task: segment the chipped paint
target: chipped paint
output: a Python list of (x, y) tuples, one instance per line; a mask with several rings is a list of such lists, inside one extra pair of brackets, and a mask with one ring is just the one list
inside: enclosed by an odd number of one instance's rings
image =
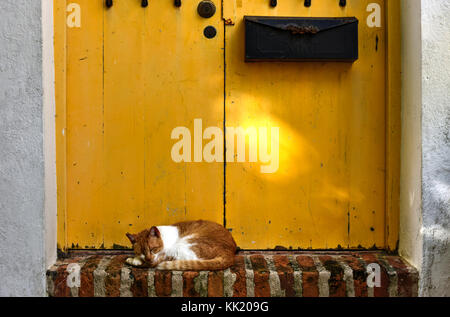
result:
[[(372, 16), (373, 28), (361, 22), (360, 35), (362, 41), (361, 56), (371, 63), (306, 63), (298, 68), (289, 63), (257, 67), (242, 61), (237, 44), (243, 35), (238, 32), (243, 15), (264, 13), (266, 9), (253, 2), (225, 5), (222, 18), (218, 13), (207, 21), (219, 31), (216, 39), (205, 42), (201, 33), (198, 41), (191, 41), (197, 27), (203, 30), (198, 19), (180, 14), (171, 24), (161, 29), (165, 17), (157, 12), (174, 12), (169, 2), (149, 2), (147, 10), (127, 2), (116, 2), (113, 10), (106, 11), (102, 3), (80, 0), (81, 27), (67, 29), (65, 34), (55, 24), (58, 78), (64, 78), (68, 86), (58, 92), (58, 113), (71, 119), (57, 122), (58, 131), (70, 131), (58, 145), (59, 158), (75, 165), (59, 162), (59, 244), (64, 252), (71, 244), (75, 248), (130, 249), (124, 233), (131, 226), (138, 232), (150, 224), (168, 224), (188, 219), (206, 218), (236, 229), (235, 239), (242, 249), (272, 249), (279, 245), (289, 249), (366, 249), (372, 247), (385, 248), (385, 197), (386, 166), (385, 121), (386, 35), (384, 26), (378, 27), (378, 17)], [(191, 125), (200, 112), (207, 126), (280, 126), (280, 169), (273, 175), (255, 175), (260, 163), (219, 164), (177, 165), (167, 158), (171, 148), (170, 131), (176, 127)], [(346, 13), (364, 22), (371, 13), (366, 10), (370, 1), (364, 0), (346, 8)], [(337, 16), (341, 9), (318, 3), (311, 8), (319, 16)], [(298, 2), (290, 0), (283, 4), (285, 12), (298, 14)], [(314, 33), (318, 30), (302, 26), (284, 25), (289, 31)], [(196, 85), (203, 77), (211, 79), (198, 90)], [(64, 5), (57, 13), (67, 21)], [(141, 58), (144, 51), (151, 52), (152, 58)], [(355, 207), (350, 218), (346, 210), (348, 206)], [(190, 28), (180, 28), (181, 23), (189, 23)], [(385, 1), (380, 1), (381, 13), (385, 8)], [(98, 219), (111, 222), (100, 226)], [(374, 216), (367, 210), (378, 210)], [(361, 78), (357, 84), (351, 78)], [(65, 38), (70, 46), (62, 45)], [(374, 88), (372, 81), (381, 83)], [(61, 56), (67, 57), (63, 66)], [(188, 56), (202, 56), (194, 60)]]

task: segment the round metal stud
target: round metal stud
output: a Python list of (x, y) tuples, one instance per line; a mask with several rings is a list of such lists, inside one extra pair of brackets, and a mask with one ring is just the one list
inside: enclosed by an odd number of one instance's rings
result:
[(204, 18), (208, 18), (212, 17), (215, 13), (216, 12), (216, 8), (215, 4), (211, 1), (205, 0), (207, 1), (201, 1), (198, 5), (197, 11), (200, 16)]
[(205, 37), (209, 39), (211, 39), (215, 37), (217, 33), (217, 30), (212, 26), (208, 26), (204, 29), (204, 33), (203, 31)]

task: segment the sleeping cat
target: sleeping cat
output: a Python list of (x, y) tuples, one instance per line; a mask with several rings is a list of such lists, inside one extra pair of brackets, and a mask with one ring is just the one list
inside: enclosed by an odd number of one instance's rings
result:
[(126, 234), (133, 245), (135, 257), (126, 259), (126, 263), (135, 266), (146, 266), (163, 270), (222, 270), (231, 266), (234, 261), (234, 255), (236, 251), (236, 244), (230, 232), (222, 226), (216, 223), (208, 221), (199, 220), (197, 221), (180, 222), (170, 226), (154, 226), (137, 234)]

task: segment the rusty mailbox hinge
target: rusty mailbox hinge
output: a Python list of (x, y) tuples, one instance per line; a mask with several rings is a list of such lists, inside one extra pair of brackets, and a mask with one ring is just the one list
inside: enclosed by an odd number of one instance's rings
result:
[(226, 25), (234, 25), (236, 20), (236, 0), (223, 0), (222, 3), (222, 17), (225, 22)]

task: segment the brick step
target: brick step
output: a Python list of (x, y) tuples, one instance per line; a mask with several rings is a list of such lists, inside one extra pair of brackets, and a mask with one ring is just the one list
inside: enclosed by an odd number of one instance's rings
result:
[[(183, 271), (163, 271), (131, 267), (123, 262), (130, 254), (107, 254), (93, 253), (85, 255), (74, 255), (65, 259), (58, 260), (56, 264), (47, 271), (47, 287), (48, 295), (54, 297), (84, 297), (88, 296), (111, 297), (125, 296), (130, 297), (164, 297), (173, 296), (196, 297), (314, 297), (416, 297), (418, 290), (418, 272), (399, 257), (380, 252), (295, 252), (241, 252), (236, 255), (234, 266), (224, 271)], [(367, 266), (380, 267), (380, 287), (368, 285)]]

